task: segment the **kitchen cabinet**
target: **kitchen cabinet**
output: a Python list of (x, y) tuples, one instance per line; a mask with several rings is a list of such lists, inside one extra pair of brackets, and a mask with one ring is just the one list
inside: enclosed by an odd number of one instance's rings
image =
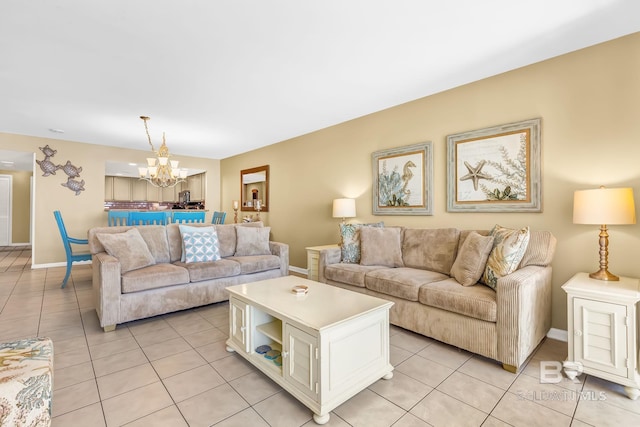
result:
[(119, 177), (115, 176), (117, 177), (113, 177), (113, 200), (120, 201), (131, 201), (132, 190), (131, 179), (124, 177)]

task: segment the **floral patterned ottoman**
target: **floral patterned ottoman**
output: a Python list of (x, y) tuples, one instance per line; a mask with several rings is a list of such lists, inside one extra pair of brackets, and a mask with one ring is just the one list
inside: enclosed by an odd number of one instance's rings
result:
[(49, 426), (51, 422), (52, 389), (53, 373), (53, 342), (48, 338), (30, 338), (12, 342), (0, 343), (0, 426)]

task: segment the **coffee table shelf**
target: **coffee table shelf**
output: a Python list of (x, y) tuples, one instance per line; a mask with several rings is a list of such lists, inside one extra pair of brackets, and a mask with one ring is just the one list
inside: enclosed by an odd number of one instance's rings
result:
[(278, 343), (282, 344), (282, 321), (278, 320), (273, 321), (265, 324), (257, 325), (255, 329)]
[[(393, 303), (385, 300), (292, 276), (228, 287), (230, 298), (230, 332), (226, 350), (237, 352), (302, 403), (313, 411), (314, 421), (320, 425), (329, 421), (330, 411), (381, 378), (390, 379), (393, 375), (393, 368), (389, 360), (389, 310)], [(255, 351), (260, 345), (268, 345), (281, 351), (282, 367)], [(290, 290), (297, 285), (308, 285), (309, 291), (304, 295), (294, 295)]]

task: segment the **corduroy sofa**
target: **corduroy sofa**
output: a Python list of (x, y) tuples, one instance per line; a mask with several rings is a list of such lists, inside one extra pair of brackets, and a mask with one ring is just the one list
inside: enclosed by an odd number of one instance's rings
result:
[[(259, 222), (234, 225), (188, 224), (188, 227), (215, 227), (216, 247), (220, 260), (199, 262), (183, 258), (185, 232), (180, 229), (181, 224), (133, 226), (99, 227), (90, 229), (88, 233), (89, 247), (92, 254), (93, 286), (96, 309), (101, 325), (105, 331), (114, 330), (117, 324), (217, 302), (228, 300), (227, 286), (245, 283), (288, 275), (289, 261), (289, 249), (287, 244), (269, 241), (270, 228)], [(199, 249), (209, 250), (209, 239)], [(147, 249), (151, 256), (145, 255)], [(197, 228), (196, 232), (205, 228)]]
[[(397, 238), (386, 236), (385, 240), (365, 239), (365, 230), (369, 236), (374, 227), (361, 227), (361, 243), (362, 262), (341, 262), (345, 247), (323, 249), (319, 255), (319, 281), (347, 289), (383, 298), (395, 302), (390, 312), (390, 323), (500, 362), (507, 371), (516, 372), (549, 331), (551, 323), (551, 262), (555, 251), (556, 239), (549, 231), (531, 231), (521, 259), (515, 266), (516, 270), (502, 277), (494, 277), (495, 290), (473, 279), (454, 265), (465, 265), (465, 260), (456, 260), (473, 252), (475, 248), (463, 247), (470, 234), (484, 236), (492, 234), (486, 230), (474, 233), (470, 230), (446, 229), (421, 229), (401, 228)], [(486, 256), (483, 260), (474, 260), (477, 269), (485, 270)], [(495, 247), (490, 240), (488, 250), (491, 254)], [(464, 287), (455, 277), (468, 282)]]

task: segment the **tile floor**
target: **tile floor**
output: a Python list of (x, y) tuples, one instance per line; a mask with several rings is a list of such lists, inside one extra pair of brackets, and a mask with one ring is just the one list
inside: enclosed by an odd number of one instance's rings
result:
[[(3, 251), (0, 247), (0, 340), (38, 335), (52, 337), (55, 350), (54, 369), (53, 426), (240, 426), (314, 426), (311, 412), (238, 356), (226, 352), (228, 303), (221, 303), (118, 326), (116, 332), (104, 333), (99, 327), (92, 300), (90, 266), (74, 266), (71, 280), (66, 289), (59, 289), (65, 268), (30, 270), (30, 250)], [(396, 371), (392, 380), (380, 380), (335, 409), (327, 426), (533, 426), (640, 425), (640, 401), (627, 400), (619, 386), (591, 376), (574, 385), (567, 378), (558, 384), (540, 384), (538, 372), (540, 360), (561, 361), (566, 355), (566, 343), (546, 339), (525, 368), (517, 376), (504, 371), (497, 363), (396, 327), (391, 327), (391, 359)]]

